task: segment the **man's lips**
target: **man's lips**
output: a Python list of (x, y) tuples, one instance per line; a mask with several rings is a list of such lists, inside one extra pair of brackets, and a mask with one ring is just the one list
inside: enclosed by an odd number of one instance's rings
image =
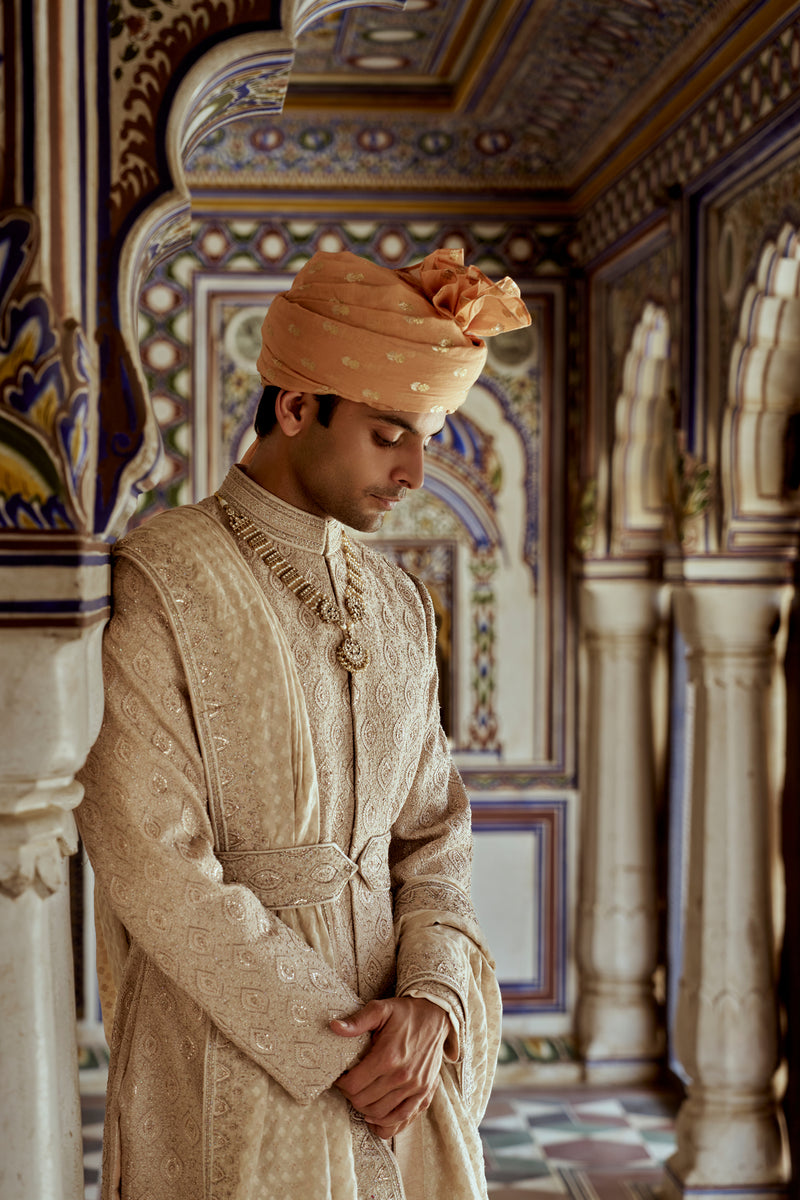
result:
[(405, 488), (398, 493), (372, 493), (373, 498), (376, 499), (380, 506), (388, 510), (391, 509), (405, 497)]

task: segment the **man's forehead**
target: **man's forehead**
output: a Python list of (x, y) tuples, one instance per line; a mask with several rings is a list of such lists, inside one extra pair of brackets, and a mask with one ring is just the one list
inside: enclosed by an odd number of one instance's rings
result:
[(382, 410), (364, 406), (365, 411), (372, 419), (393, 425), (413, 433), (428, 437), (433, 436), (443, 429), (446, 417), (439, 413), (419, 413), (389, 410)]

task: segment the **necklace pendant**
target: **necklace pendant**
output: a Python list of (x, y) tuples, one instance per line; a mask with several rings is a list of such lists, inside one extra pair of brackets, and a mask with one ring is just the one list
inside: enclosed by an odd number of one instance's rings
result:
[(315, 607), (318, 615), (323, 622), (334, 622), (338, 623), (340, 620), (340, 610), (338, 605), (333, 601), (320, 595)]
[(344, 637), (336, 651), (337, 661), (350, 673), (361, 670), (369, 664), (369, 653), (361, 643), (348, 632)]

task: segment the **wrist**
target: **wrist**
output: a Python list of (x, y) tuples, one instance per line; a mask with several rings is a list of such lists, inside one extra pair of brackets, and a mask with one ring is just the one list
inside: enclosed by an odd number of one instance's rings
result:
[(406, 999), (413, 1005), (417, 1007), (419, 1011), (425, 1014), (425, 1020), (431, 1024), (437, 1023), (443, 1032), (448, 1032), (450, 1027), (450, 1019), (446, 1010), (436, 1002), (425, 997), (407, 997)]

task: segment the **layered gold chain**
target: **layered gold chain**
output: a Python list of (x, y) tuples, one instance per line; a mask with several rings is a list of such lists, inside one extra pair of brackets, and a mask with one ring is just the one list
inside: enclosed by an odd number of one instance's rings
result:
[(348, 538), (342, 529), (342, 545), (347, 571), (344, 599), (345, 614), (335, 601), (325, 596), (281, 554), (274, 542), (245, 515), (216, 492), (216, 498), (222, 509), (234, 534), (251, 548), (290, 591), (324, 622), (337, 624), (344, 636), (336, 651), (337, 661), (350, 673), (363, 669), (369, 663), (369, 653), (352, 632), (352, 627), (364, 617), (363, 576)]

